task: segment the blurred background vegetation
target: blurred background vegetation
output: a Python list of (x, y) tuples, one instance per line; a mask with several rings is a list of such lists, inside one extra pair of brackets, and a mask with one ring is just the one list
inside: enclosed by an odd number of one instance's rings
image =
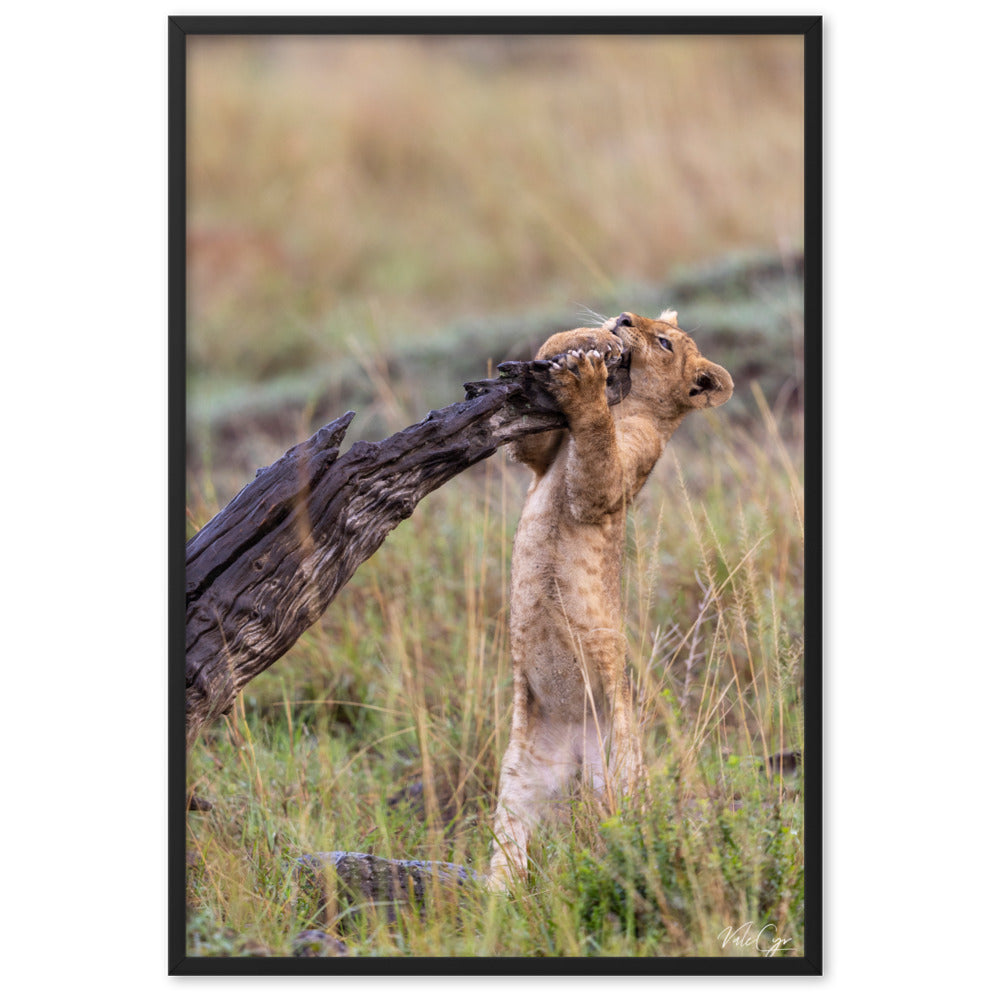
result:
[[(718, 954), (721, 929), (766, 917), (800, 948), (803, 898), (800, 784), (774, 782), (768, 755), (802, 745), (803, 564), (802, 422), (803, 48), (800, 37), (188, 37), (188, 45), (188, 530), (192, 535), (262, 467), (346, 409), (359, 411), (347, 439), (379, 439), (464, 396), (462, 386), (502, 360), (529, 357), (549, 335), (626, 309), (650, 315), (671, 306), (704, 353), (733, 372), (737, 392), (721, 410), (694, 416), (676, 434), (631, 517), (625, 627), (644, 717), (658, 821), (623, 832), (583, 805), (570, 835), (550, 838), (534, 890), (514, 902), (394, 928), (377, 917), (347, 935), (352, 954)], [(284, 954), (308, 920), (296, 910), (287, 861), (302, 853), (337, 849), (485, 864), (498, 765), (510, 725), (506, 619), (511, 541), (526, 483), (525, 471), (498, 454), (427, 498), (358, 572), (323, 617), (286, 656), (247, 688), (233, 715), (212, 727), (191, 753), (188, 782), (217, 808), (189, 815), (189, 948), (199, 954)]]
[[(552, 331), (588, 323), (587, 308), (603, 314), (674, 307), (710, 356), (741, 368), (738, 346), (757, 351), (755, 378), (762, 363), (779, 370), (773, 390), (798, 374), (800, 328), (788, 316), (799, 304), (798, 257), (802, 242), (802, 39), (795, 37), (490, 37), (201, 37), (188, 41), (188, 383), (193, 459), (227, 460), (211, 440), (212, 430), (234, 420), (244, 441), (254, 429), (294, 432), (279, 416), (309, 401), (324, 419), (375, 399), (374, 384), (384, 376), (400, 396), (402, 426), (461, 396), (461, 381), (484, 375), (488, 361), (528, 356)], [(241, 475), (266, 462), (277, 441), (267, 434), (240, 465)], [(380, 436), (397, 428), (361, 411), (355, 431)], [(764, 266), (740, 275), (748, 260)]]

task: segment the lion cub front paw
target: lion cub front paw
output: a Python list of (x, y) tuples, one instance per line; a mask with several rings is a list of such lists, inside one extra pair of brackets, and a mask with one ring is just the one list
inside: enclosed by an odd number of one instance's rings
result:
[(564, 413), (571, 418), (606, 403), (605, 388), (608, 376), (604, 352), (595, 349), (585, 350), (573, 349), (550, 363), (551, 379), (551, 390)]
[(604, 329), (580, 329), (555, 334), (546, 341), (536, 356), (536, 360), (553, 360), (560, 359), (570, 351), (600, 351), (607, 361), (619, 360), (624, 350), (624, 342), (618, 335)]

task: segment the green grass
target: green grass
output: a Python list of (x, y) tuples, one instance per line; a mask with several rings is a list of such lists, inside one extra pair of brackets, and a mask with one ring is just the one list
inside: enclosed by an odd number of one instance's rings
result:
[[(640, 693), (654, 794), (645, 816), (611, 816), (594, 800), (575, 801), (535, 842), (533, 877), (509, 899), (458, 899), (447, 893), (394, 922), (379, 909), (332, 916), (328, 930), (342, 938), (353, 955), (734, 955), (718, 939), (727, 927), (770, 924), (801, 955), (803, 910), (802, 781), (768, 776), (760, 764), (774, 750), (802, 746), (802, 496), (798, 441), (780, 439), (766, 408), (750, 423), (728, 422), (724, 410), (692, 417), (673, 440), (630, 519), (630, 554), (625, 581), (630, 659)], [(212, 726), (190, 755), (191, 789), (215, 803), (212, 812), (189, 814), (189, 948), (191, 954), (288, 954), (293, 936), (312, 924), (297, 902), (291, 861), (301, 854), (335, 849), (456, 862), (481, 870), (487, 864), (497, 772), (509, 728), (510, 681), (506, 618), (509, 554), (525, 482), (521, 468), (497, 456), (428, 497), (358, 572), (324, 616), (286, 657), (247, 687), (232, 716)]]

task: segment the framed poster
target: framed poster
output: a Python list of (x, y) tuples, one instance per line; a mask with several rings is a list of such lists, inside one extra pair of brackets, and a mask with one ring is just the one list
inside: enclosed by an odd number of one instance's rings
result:
[(821, 18), (445, 18), (179, 17), (170, 19), (171, 742), (170, 967), (172, 974), (818, 974), (821, 970), (821, 622), (820, 618)]

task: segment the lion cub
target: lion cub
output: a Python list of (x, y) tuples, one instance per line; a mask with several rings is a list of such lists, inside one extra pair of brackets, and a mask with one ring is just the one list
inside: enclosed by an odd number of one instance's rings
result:
[[(540, 349), (537, 360), (553, 359), (553, 393), (568, 420), (568, 429), (545, 432), (521, 439), (510, 447), (513, 457), (534, 471), (513, 546), (510, 622), (514, 691), (512, 734), (502, 763), (489, 884), (501, 889), (526, 868), (528, 837), (549, 803), (578, 775), (598, 792), (619, 796), (642, 791), (645, 771), (626, 673), (621, 591), (626, 509), (648, 478), (667, 441), (689, 412), (727, 402), (734, 388), (728, 371), (702, 357), (692, 339), (676, 326), (676, 312), (665, 312), (657, 321), (626, 312), (596, 329), (579, 329), (554, 335)], [(612, 409), (606, 401), (607, 358), (618, 357), (626, 347), (631, 351), (631, 392)]]

